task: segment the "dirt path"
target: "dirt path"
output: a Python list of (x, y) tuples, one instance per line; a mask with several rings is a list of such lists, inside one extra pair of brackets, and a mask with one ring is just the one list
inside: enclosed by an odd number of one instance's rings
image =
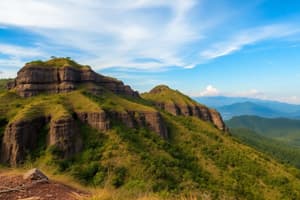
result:
[(76, 200), (85, 197), (89, 196), (89, 193), (83, 192), (61, 183), (49, 180), (49, 181), (42, 180), (36, 181), (28, 180), (24, 180), (21, 175), (8, 175), (4, 173), (0, 173), (0, 200)]

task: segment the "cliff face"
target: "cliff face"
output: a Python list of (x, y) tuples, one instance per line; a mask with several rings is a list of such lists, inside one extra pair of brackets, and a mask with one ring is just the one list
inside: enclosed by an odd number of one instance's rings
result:
[(173, 90), (166, 86), (157, 86), (148, 93), (143, 94), (143, 97), (147, 99), (152, 101), (155, 105), (157, 107), (160, 109), (170, 113), (176, 116), (182, 115), (183, 116), (193, 116), (212, 123), (220, 130), (225, 131), (227, 130), (226, 126), (222, 119), (221, 115), (215, 110), (199, 104), (195, 102), (188, 97), (182, 94), (178, 91)]
[(1, 150), (1, 154), (0, 159), (2, 163), (8, 163), (11, 165), (15, 165), (20, 162), (23, 161), (26, 155), (26, 151), (34, 150), (37, 146), (37, 142), (39, 134), (45, 123), (45, 118), (41, 117), (35, 119), (27, 121), (16, 121), (18, 122), (8, 124), (5, 131), (2, 141)]
[[(38, 117), (31, 120), (21, 120), (8, 124), (5, 130), (1, 145), (1, 149), (0, 161), (3, 163), (8, 163), (13, 166), (14, 166), (26, 160), (27, 153), (36, 149), (39, 140), (46, 139), (46, 147), (53, 147), (60, 152), (60, 156), (63, 158), (69, 158), (82, 150), (83, 145), (81, 136), (78, 125), (77, 118), (81, 123), (85, 123), (100, 131), (106, 131), (110, 129), (113, 121), (118, 121), (130, 128), (146, 127), (155, 132), (165, 139), (168, 139), (168, 132), (163, 120), (159, 112), (137, 112), (133, 111), (123, 112), (107, 112), (102, 111), (98, 112), (83, 112), (76, 113), (72, 116), (55, 119), (50, 119), (53, 117)], [(49, 125), (49, 130), (46, 136), (42, 136), (42, 129), (47, 125)]]
[(157, 107), (176, 116), (181, 116), (179, 115), (186, 116), (193, 116), (201, 119), (205, 121), (208, 121), (212, 123), (220, 130), (224, 131), (227, 129), (224, 122), (223, 121), (221, 116), (216, 110), (208, 108), (204, 106), (200, 105), (187, 105), (189, 104), (183, 105), (179, 105), (175, 103), (160, 103), (155, 103)]
[(48, 67), (28, 64), (20, 70), (16, 79), (8, 84), (8, 89), (15, 89), (20, 96), (25, 97), (29, 97), (34, 96), (40, 93), (58, 93), (69, 92), (74, 90), (78, 88), (81, 84), (93, 84), (89, 89), (95, 93), (101, 93), (103, 88), (113, 92), (113, 93), (130, 96), (138, 97), (138, 93), (134, 91), (128, 86), (124, 85), (123, 82), (117, 80), (109, 77), (103, 76), (94, 72), (89, 68), (76, 68), (72, 66), (52, 67)]

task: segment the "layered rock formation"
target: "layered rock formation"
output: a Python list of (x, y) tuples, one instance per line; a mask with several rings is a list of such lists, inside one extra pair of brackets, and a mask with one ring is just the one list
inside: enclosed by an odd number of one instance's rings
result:
[(160, 109), (170, 113), (176, 116), (180, 115), (187, 116), (193, 116), (212, 123), (220, 130), (225, 131), (227, 130), (226, 126), (222, 119), (221, 115), (215, 110), (202, 105), (195, 102), (188, 97), (182, 94), (178, 91), (173, 90), (166, 86), (158, 86), (153, 88), (150, 92), (143, 95), (143, 97), (150, 100)]
[(157, 133), (162, 137), (166, 139), (168, 138), (168, 134), (167, 129), (161, 116), (159, 112), (155, 111), (145, 111), (141, 112), (130, 111), (123, 113), (118, 112), (114, 112), (110, 113), (111, 118), (113, 119), (121, 122), (130, 128), (142, 127), (146, 127), (153, 131)]
[[(92, 113), (86, 112), (80, 113), (76, 113), (72, 116), (55, 119), (51, 119), (51, 116), (47, 117), (38, 117), (31, 120), (21, 120), (9, 123), (6, 127), (2, 141), (0, 161), (3, 163), (8, 163), (13, 166), (23, 162), (26, 158), (28, 152), (32, 152), (37, 148), (38, 140), (45, 139), (47, 147), (54, 147), (59, 153), (61, 158), (69, 158), (82, 150), (82, 138), (79, 129), (77, 119), (83, 123), (89, 124), (92, 127), (100, 131), (108, 131), (112, 126), (113, 121), (121, 122), (129, 128), (146, 127), (157, 133), (162, 137), (166, 139), (168, 138), (168, 132), (163, 120), (159, 112), (137, 112), (133, 111), (123, 112), (109, 112), (101, 111)], [(42, 133), (42, 129), (49, 123), (49, 131), (47, 136), (42, 136), (47, 138), (40, 138)]]
[(35, 64), (27, 64), (19, 71), (16, 79), (8, 84), (7, 87), (10, 89), (15, 89), (18, 94), (23, 97), (30, 97), (36, 95), (40, 93), (56, 93), (69, 92), (77, 89), (80, 85), (85, 84), (92, 84), (92, 88), (88, 88), (95, 93), (101, 94), (103, 88), (112, 91), (113, 93), (137, 97), (138, 93), (134, 91), (128, 86), (125, 85), (120, 81), (113, 78), (107, 77), (96, 73), (88, 67), (82, 67), (74, 66), (67, 64), (58, 67), (44, 66), (44, 63), (39, 64), (33, 63)]
[(25, 159), (27, 152), (33, 150), (37, 147), (38, 139), (40, 133), (42, 129), (46, 122), (45, 117), (39, 117), (34, 119), (26, 121), (21, 120), (7, 125), (2, 141), (1, 150), (1, 154), (0, 158), (2, 163), (8, 163), (11, 165), (15, 165), (21, 162)]

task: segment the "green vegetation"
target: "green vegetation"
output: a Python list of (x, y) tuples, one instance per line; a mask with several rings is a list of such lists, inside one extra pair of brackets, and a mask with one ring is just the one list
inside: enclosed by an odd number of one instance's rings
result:
[(0, 79), (0, 92), (4, 92), (6, 90), (6, 86), (8, 82), (12, 80), (13, 79)]
[(229, 127), (230, 128), (244, 128), (250, 130), (252, 130), (258, 134), (262, 136), (271, 138), (280, 141), (287, 143), (294, 146), (300, 147), (300, 120), (289, 119), (285, 118), (275, 118), (273, 119), (269, 118), (265, 118), (254, 116), (241, 116), (239, 117), (235, 117), (230, 120), (229, 119), (226, 123)]
[(38, 60), (26, 63), (25, 67), (34, 67), (32, 66), (41, 67), (58, 67), (56, 68), (65, 67), (72, 67), (80, 69), (90, 69), (90, 66), (86, 65), (83, 65), (79, 64), (70, 58), (68, 57), (51, 57), (51, 59), (47, 61), (44, 61)]
[(200, 104), (196, 102), (189, 97), (181, 93), (177, 90), (173, 90), (171, 89), (167, 86), (163, 85), (159, 85), (154, 88), (148, 93), (143, 93), (141, 96), (145, 99), (149, 101), (163, 103), (169, 104), (186, 105), (193, 106), (198, 104)]
[[(176, 198), (183, 195), (191, 195), (196, 198), (200, 199), (205, 195), (212, 199), (300, 199), (300, 172), (295, 168), (281, 164), (270, 157), (243, 144), (231, 136), (220, 131), (211, 124), (194, 117), (174, 116), (165, 112), (160, 111), (169, 131), (169, 139), (165, 140), (145, 127), (128, 128), (119, 121), (112, 121), (111, 130), (104, 132), (100, 132), (77, 120), (83, 142), (83, 150), (69, 159), (62, 159), (60, 150), (55, 146), (45, 146), (49, 127), (45, 126), (41, 132), (38, 141), (37, 148), (29, 154), (28, 161), (24, 164), (53, 170), (58, 174), (66, 174), (73, 177), (82, 184), (93, 187), (116, 190), (122, 194), (122, 199), (135, 199), (144, 194), (155, 194), (162, 198)], [(121, 113), (129, 111), (156, 111), (151, 105), (151, 101), (126, 98), (105, 91), (100, 95), (96, 96), (86, 92), (83, 88), (74, 92), (48, 95), (44, 94), (29, 98), (21, 98), (11, 91), (0, 93), (0, 133), (3, 132), (4, 126), (9, 122), (32, 119), (42, 115), (57, 119), (72, 115), (76, 112), (116, 111)], [(177, 96), (173, 99), (172, 94), (166, 94), (167, 98), (177, 102), (194, 103), (190, 99), (176, 92)], [(146, 93), (147, 99), (152, 98)]]
[(292, 146), (285, 142), (262, 136), (251, 130), (243, 128), (238, 128), (234, 129), (230, 129), (231, 134), (236, 137), (244, 143), (266, 153), (275, 158), (279, 161), (296, 166), (298, 168), (300, 168), (300, 148), (298, 147)]

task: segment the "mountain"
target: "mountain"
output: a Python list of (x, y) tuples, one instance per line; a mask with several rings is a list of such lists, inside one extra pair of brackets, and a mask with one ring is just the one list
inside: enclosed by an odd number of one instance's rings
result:
[(226, 122), (226, 123), (230, 129), (237, 128), (245, 128), (253, 131), (260, 135), (278, 140), (287, 142), (290, 145), (295, 145), (300, 147), (300, 120), (283, 118), (276, 118), (274, 119), (264, 118), (256, 116), (241, 116), (237, 117), (234, 117)]
[(286, 115), (280, 112), (269, 108), (264, 106), (259, 105), (255, 103), (249, 102), (244, 102), (242, 103), (236, 103), (231, 105), (220, 107), (217, 109), (222, 113), (222, 117), (225, 119), (229, 119), (235, 116), (246, 115), (253, 115), (265, 117), (270, 117), (270, 118), (284, 115)]
[(299, 118), (300, 114), (300, 105), (291, 104), (274, 101), (263, 100), (250, 98), (236, 97), (232, 97), (217, 96), (213, 97), (197, 97), (195, 98), (197, 102), (203, 103), (207, 105), (215, 108), (220, 111), (220, 112), (224, 118), (229, 119), (234, 116), (247, 115), (255, 115), (263, 117), (278, 117), (295, 118)]
[[(67, 58), (55, 58), (45, 62), (37, 61), (26, 64), (19, 72), (17, 78), (7, 84), (9, 89), (0, 93), (0, 123), (1, 161), (3, 165), (21, 167), (37, 167), (50, 170), (54, 173), (69, 176), (90, 188), (99, 188), (109, 192), (111, 199), (146, 199), (151, 194), (157, 199), (202, 199), (300, 199), (300, 188), (299, 171), (295, 168), (281, 164), (272, 158), (245, 145), (231, 136), (217, 111), (197, 103), (182, 93), (165, 86), (157, 86), (147, 93), (140, 94), (118, 80), (95, 73), (90, 67), (79, 64)], [(99, 199), (105, 199), (101, 194)]]
[(199, 104), (187, 96), (184, 95), (178, 91), (175, 91), (164, 85), (161, 85), (154, 88), (148, 93), (141, 94), (143, 98), (148, 100), (154, 104), (155, 106), (176, 116), (182, 115), (185, 116), (193, 116), (202, 119), (202, 120), (211, 122), (219, 129), (224, 131), (226, 128), (224, 123), (220, 115), (216, 110), (207, 108), (207, 107)]
[(200, 97), (194, 97), (194, 98), (196, 101), (204, 104), (211, 107), (216, 108), (233, 104), (237, 103), (246, 102), (257, 102), (258, 99), (247, 98), (243, 97), (236, 97), (218, 96), (204, 96)]

